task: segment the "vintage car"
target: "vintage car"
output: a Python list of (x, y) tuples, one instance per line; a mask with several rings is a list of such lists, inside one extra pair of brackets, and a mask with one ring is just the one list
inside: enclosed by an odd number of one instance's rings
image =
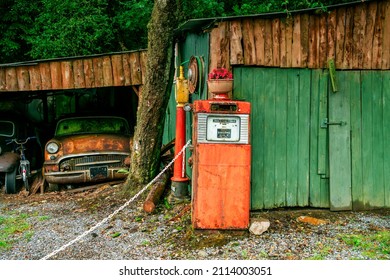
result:
[(76, 187), (81, 184), (109, 181), (124, 179), (126, 176), (126, 172), (117, 172), (128, 168), (125, 163), (130, 154), (130, 141), (131, 137), (128, 123), (125, 118), (110, 116), (91, 116), (87, 117), (74, 117), (61, 119), (57, 124), (55, 131), (54, 137), (46, 143), (45, 148), (43, 171), (44, 178), (49, 185), (49, 190), (57, 190), (62, 186), (69, 188)]
[(15, 194), (18, 190), (18, 183), (17, 179), (22, 176), (19, 176), (19, 169), (20, 155), (17, 149), (19, 148), (15, 143), (11, 142), (12, 139), (23, 140), (29, 137), (35, 138), (24, 145), (23, 146), (24, 152), (28, 161), (29, 159), (31, 171), (41, 167), (42, 161), (42, 150), (39, 145), (39, 139), (36, 138), (33, 125), (26, 120), (20, 117), (8, 115), (0, 115), (0, 171), (1, 181), (4, 182), (5, 188), (5, 192), (8, 194)]

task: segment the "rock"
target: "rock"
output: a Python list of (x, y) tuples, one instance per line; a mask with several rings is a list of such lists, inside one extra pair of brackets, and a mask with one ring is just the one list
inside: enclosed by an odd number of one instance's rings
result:
[(322, 225), (328, 223), (324, 220), (308, 216), (301, 216), (297, 218), (297, 221), (300, 222), (307, 223), (313, 225)]
[(257, 219), (252, 219), (251, 224), (249, 229), (250, 233), (257, 235), (261, 235), (263, 233), (268, 229), (270, 225), (270, 221), (268, 219), (262, 218), (255, 218)]

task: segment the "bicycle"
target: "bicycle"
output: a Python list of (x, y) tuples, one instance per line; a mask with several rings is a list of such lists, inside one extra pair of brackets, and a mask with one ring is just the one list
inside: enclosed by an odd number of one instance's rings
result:
[[(8, 145), (9, 144), (14, 143), (19, 146), (15, 149), (15, 150), (19, 152), (20, 159), (19, 164), (19, 173), (23, 181), (24, 186), (27, 191), (29, 191), (29, 184), (28, 180), (31, 174), (30, 169), (30, 163), (28, 159), (26, 157), (24, 151), (27, 149), (23, 146), (31, 139), (37, 138), (34, 136), (31, 137), (29, 137), (24, 140), (13, 139), (6, 141)], [(14, 189), (11, 193), (12, 193), (16, 192), (15, 191)], [(7, 184), (6, 187), (7, 189)]]

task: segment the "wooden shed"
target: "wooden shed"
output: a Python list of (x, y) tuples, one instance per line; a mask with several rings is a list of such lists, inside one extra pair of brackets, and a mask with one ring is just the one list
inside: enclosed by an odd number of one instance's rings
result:
[[(390, 206), (390, 151), (387, 146), (390, 141), (390, 16), (390, 0), (377, 1), (366, 1), (328, 7), (326, 11), (315, 9), (284, 13), (263, 14), (250, 16), (192, 20), (180, 27), (178, 35), (181, 40), (178, 46), (180, 63), (185, 63), (192, 57), (200, 57), (204, 62), (205, 72), (199, 89), (190, 96), (192, 100), (208, 98), (205, 80), (209, 71), (218, 66), (232, 69), (234, 76), (233, 99), (247, 100), (252, 103), (251, 126), (252, 160), (251, 191), (251, 210), (282, 207), (306, 207), (329, 208), (333, 210), (348, 210), (386, 208)], [(175, 104), (174, 93), (167, 111), (165, 141), (174, 138)], [(187, 139), (191, 138), (191, 113), (187, 114)], [(187, 166), (187, 172), (191, 177), (191, 168)]]

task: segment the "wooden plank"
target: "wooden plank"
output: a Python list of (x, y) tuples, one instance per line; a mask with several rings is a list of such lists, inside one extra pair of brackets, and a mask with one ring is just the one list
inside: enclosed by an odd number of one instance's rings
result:
[(265, 54), (264, 65), (267, 66), (273, 66), (273, 47), (272, 42), (273, 44), (272, 31), (272, 21), (268, 19), (263, 23), (265, 23), (264, 30), (265, 33), (264, 38), (265, 38), (264, 45), (264, 50)]
[(351, 69), (352, 67), (353, 47), (353, 18), (354, 12), (353, 7), (349, 7), (346, 9), (345, 26), (345, 43), (344, 48), (343, 65), (343, 69)]
[(363, 65), (363, 44), (365, 35), (366, 17), (366, 12), (367, 8), (366, 5), (357, 5), (354, 9), (354, 18), (353, 41), (353, 47), (352, 68), (355, 69), (361, 69)]
[(373, 40), (373, 44), (372, 65), (372, 69), (381, 69), (382, 67), (382, 52), (383, 22), (382, 18), (384, 17), (384, 10), (385, 6), (382, 4), (385, 3), (380, 1), (379, 3), (378, 1), (378, 6), (375, 23), (374, 29)]
[(103, 57), (103, 65), (102, 63), (103, 69), (103, 86), (112, 86), (113, 84), (113, 72), (112, 68), (111, 57), (107, 56)]
[(322, 14), (320, 15), (319, 24), (319, 63), (318, 68), (326, 69), (328, 60), (327, 57), (327, 43), (328, 45), (327, 38), (327, 16), (326, 14)]
[(74, 88), (74, 79), (72, 66), (72, 62), (70, 61), (62, 61), (61, 64), (62, 82), (62, 88), (65, 89), (70, 89)]
[(0, 91), (5, 91), (6, 89), (6, 68), (2, 67), (0, 67)]
[(294, 69), (288, 69), (288, 76), (287, 117), (287, 137), (288, 141), (287, 150), (287, 158), (286, 162), (287, 166), (287, 179), (286, 202), (287, 206), (297, 206), (298, 178), (298, 167), (297, 160), (299, 157), (298, 151), (299, 141), (298, 120), (299, 114), (298, 109), (299, 111), (299, 96), (298, 98), (299, 90), (299, 82), (298, 71)]
[(317, 119), (318, 125), (318, 148), (317, 152), (318, 156), (318, 164), (317, 173), (323, 177), (324, 177), (328, 174), (327, 169), (328, 148), (327, 144), (328, 134), (328, 129), (320, 126), (324, 120), (328, 118), (328, 86), (329, 76), (327, 71), (323, 73), (319, 74), (318, 89), (319, 98), (318, 107), (318, 121)]
[(51, 74), (50, 67), (50, 63), (48, 62), (43, 62), (39, 63), (39, 64), (41, 80), (42, 90), (51, 90), (52, 88)]
[(41, 80), (41, 76), (40, 72), (39, 65), (33, 65), (35, 66), (30, 66), (28, 67), (29, 71), (30, 81), (30, 89), (34, 91), (37, 90), (41, 90), (42, 88)]
[(273, 66), (278, 67), (280, 67), (280, 19), (278, 18), (276, 18), (272, 20), (272, 39), (273, 39), (272, 43), (273, 51), (272, 49), (273, 59)]
[(287, 47), (286, 38), (286, 19), (282, 18), (280, 22), (280, 67), (287, 67), (287, 58), (286, 51)]
[(308, 67), (311, 68), (319, 68), (319, 38), (319, 19), (317, 15), (310, 15), (309, 20), (309, 33), (310, 31), (309, 48)]
[[(382, 74), (384, 75), (383, 80), (383, 130), (384, 134), (383, 139), (384, 143), (390, 143), (390, 130), (388, 129), (390, 126), (390, 71), (387, 71)], [(384, 186), (385, 190), (384, 195), (384, 207), (390, 207), (390, 172), (387, 172), (390, 168), (390, 150), (385, 148), (384, 153), (384, 169), (386, 172), (384, 172)]]
[(72, 66), (73, 66), (74, 83), (74, 87), (77, 88), (84, 88), (86, 87), (85, 82), (84, 67), (83, 60), (81, 59), (76, 59), (78, 60), (73, 60)]
[(335, 211), (348, 210), (352, 209), (351, 176), (350, 135), (350, 114), (349, 110), (350, 106), (350, 98), (351, 90), (348, 78), (348, 72), (342, 72), (338, 72), (338, 78), (344, 82), (340, 84), (340, 91), (329, 96), (329, 122), (346, 122), (342, 125), (329, 125), (329, 150), (330, 172), (330, 209)]
[(360, 88), (360, 71), (354, 71), (350, 73), (350, 79), (354, 88), (357, 90), (351, 90), (351, 143), (352, 147), (351, 151), (351, 155), (352, 181), (352, 190), (353, 210), (360, 210), (364, 209), (364, 204), (362, 200), (363, 196), (363, 180), (362, 173), (363, 175), (362, 156), (362, 128), (361, 124), (362, 114), (361, 93)]
[(282, 69), (278, 70), (275, 70), (276, 81), (275, 88), (275, 135), (275, 183), (275, 203), (274, 207), (281, 207), (286, 206), (286, 194), (287, 172), (286, 166), (287, 154), (287, 141), (288, 143), (287, 134), (287, 96), (288, 88), (287, 90), (288, 72), (286, 69)]
[(6, 90), (9, 91), (17, 91), (19, 90), (16, 69), (15, 67), (7, 67), (6, 70)]
[(337, 69), (342, 69), (343, 67), (344, 51), (345, 31), (345, 25), (346, 9), (344, 8), (340, 8), (338, 10), (337, 8), (337, 13), (336, 34), (336, 38), (335, 59), (335, 65)]
[(302, 57), (301, 46), (301, 32), (300, 15), (298, 14), (294, 16), (293, 32), (292, 51), (292, 67), (299, 67), (302, 65), (301, 62)]
[(328, 26), (327, 37), (327, 61), (331, 60), (331, 59), (335, 60), (336, 50), (336, 42), (335, 44), (336, 37), (337, 17), (337, 15), (336, 10), (329, 12), (327, 22)]
[(303, 14), (302, 13), (300, 21), (301, 29), (300, 35), (301, 35), (300, 41), (301, 39), (301, 56), (300, 67), (306, 68), (307, 66), (308, 61), (309, 45), (309, 15), (307, 14)]
[(230, 69), (230, 64), (231, 62), (229, 58), (230, 52), (230, 42), (228, 34), (229, 34), (229, 27), (228, 22), (222, 22), (218, 24), (218, 28), (214, 28), (211, 32), (210, 37), (210, 58), (209, 71), (213, 71), (211, 70), (218, 67), (222, 67)]
[(275, 204), (275, 148), (276, 150), (275, 141), (276, 130), (275, 126), (276, 124), (275, 119), (276, 115), (275, 106), (275, 98), (277, 90), (276, 72), (276, 68), (271, 68), (264, 72), (266, 81), (267, 81), (264, 85), (265, 96), (264, 113), (264, 162), (265, 166), (264, 183), (264, 208), (272, 208)]
[(366, 28), (365, 33), (366, 35), (364, 39), (363, 50), (364, 55), (363, 58), (363, 69), (371, 69), (372, 66), (373, 38), (377, 8), (377, 3), (375, 2), (372, 2), (368, 3), (368, 10), (366, 16)]
[(122, 60), (122, 56), (121, 54), (111, 55), (112, 68), (113, 74), (113, 85), (116, 86), (124, 86), (125, 84), (124, 69)]
[(124, 84), (127, 86), (132, 85), (131, 78), (130, 60), (130, 54), (123, 54), (122, 56), (122, 60), (124, 76)]
[(131, 76), (130, 74), (131, 80), (131, 84), (134, 85), (141, 85), (142, 83), (142, 75), (139, 53), (137, 52), (133, 52), (135, 53), (130, 53), (129, 62), (130, 60), (130, 66)]
[(52, 89), (54, 90), (58, 89), (62, 89), (62, 77), (61, 66), (61, 62), (57, 61), (51, 61), (50, 64), (50, 73), (52, 85)]
[[(242, 44), (241, 45), (242, 40), (242, 36), (241, 22), (237, 20), (230, 22), (230, 65), (239, 65), (244, 63), (244, 54)], [(218, 52), (219, 51), (214, 49), (219, 47), (218, 40), (220, 34), (217, 29), (213, 29), (210, 36), (210, 55), (212, 61), (217, 60)], [(211, 63), (209, 68), (212, 69), (219, 65), (217, 61), (211, 65)]]
[(86, 88), (91, 88), (95, 87), (95, 78), (93, 64), (93, 60), (91, 59), (84, 59), (83, 62), (84, 71), (85, 85)]
[(21, 66), (16, 68), (17, 79), (18, 85), (18, 89), (22, 91), (29, 91), (30, 89), (30, 78), (29, 74), (28, 67), (24, 66)]
[(383, 3), (385, 5), (384, 9), (383, 30), (383, 37), (382, 43), (383, 41), (382, 48), (382, 69), (390, 69), (390, 1), (387, 1)]
[(102, 57), (96, 57), (92, 59), (93, 65), (94, 78), (95, 86), (97, 87), (101, 87), (104, 85), (103, 70), (103, 61)]
[(263, 66), (265, 61), (264, 50), (265, 39), (264, 36), (264, 25), (265, 20), (263, 19), (258, 19), (254, 20), (254, 39), (256, 55), (256, 65), (261, 66)]
[(311, 71), (308, 69), (301, 69), (299, 72), (299, 96), (298, 104), (299, 108), (298, 127), (299, 138), (298, 145), (298, 163), (299, 167), (297, 177), (298, 175), (297, 205), (303, 207), (309, 205), (309, 185), (310, 153), (310, 86), (306, 86), (311, 83)]
[(292, 18), (290, 17), (286, 19), (286, 67), (292, 67), (292, 53), (293, 35), (293, 26), (294, 22)]
[[(148, 52), (144, 51), (140, 53), (140, 57), (141, 73), (141, 80), (143, 85), (145, 84), (146, 76), (146, 71), (147, 57), (147, 53)], [(141, 89), (140, 92), (142, 92)]]
[(244, 55), (244, 64), (247, 65), (255, 65), (256, 63), (256, 50), (255, 46), (254, 33), (253, 20), (251, 19), (243, 19), (242, 22), (242, 33), (243, 37)]

